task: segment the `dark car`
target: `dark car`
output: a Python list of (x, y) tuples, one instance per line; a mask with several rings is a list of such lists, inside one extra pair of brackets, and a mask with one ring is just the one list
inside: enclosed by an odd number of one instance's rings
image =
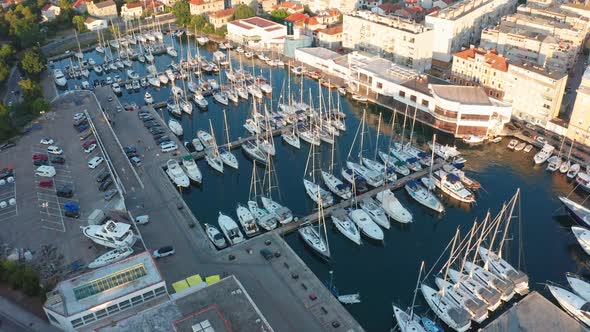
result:
[(65, 210), (64, 214), (66, 217), (78, 219), (80, 217), (80, 213), (79, 210), (73, 210), (75, 211), (69, 210)]
[(517, 128), (522, 129), (523, 127), (520, 123), (516, 122), (514, 122), (513, 125)]
[(116, 189), (110, 189), (103, 194), (103, 198), (107, 201), (109, 201), (117, 194), (118, 190)]
[(34, 167), (35, 166), (49, 165), (48, 164), (48, 160), (46, 159), (37, 159), (33, 160)]
[(64, 185), (57, 189), (56, 194), (58, 197), (62, 197), (69, 198), (73, 197), (73, 188), (69, 185)]
[(106, 180), (106, 179), (110, 177), (110, 172), (108, 170), (104, 170), (96, 176), (96, 181), (100, 183)]
[(107, 179), (99, 185), (98, 189), (102, 192), (106, 191), (113, 183), (112, 179), (110, 177)]
[(165, 133), (164, 129), (160, 127), (152, 127), (154, 128), (150, 128), (149, 130), (152, 135), (158, 134)]
[(89, 137), (89, 136), (93, 134), (92, 133), (90, 130), (83, 132), (79, 135), (80, 140), (84, 140)]
[(33, 160), (48, 160), (48, 156), (44, 154), (34, 154), (32, 157)]
[(262, 249), (261, 248), (260, 253), (266, 260), (270, 260), (274, 257), (271, 251), (267, 249)]
[(522, 134), (527, 137), (532, 137), (532, 134), (528, 131), (523, 131)]
[(147, 121), (149, 122), (145, 122), (144, 125), (147, 128), (160, 127), (160, 124), (158, 122), (154, 121)]
[(136, 147), (132, 146), (126, 146), (124, 147), (123, 148), (124, 152), (126, 153), (133, 152), (137, 152), (137, 151)]
[(65, 162), (65, 158), (60, 156), (56, 156), (51, 159), (51, 162), (57, 164), (64, 164)]
[(14, 173), (13, 169), (5, 168), (0, 170), (0, 179), (4, 179), (9, 177), (14, 176)]
[(82, 124), (84, 125), (80, 125), (78, 128), (78, 131), (81, 132), (82, 132), (89, 128), (88, 124)]
[(141, 120), (144, 122), (148, 121), (152, 121), (156, 119), (150, 115), (145, 116), (141, 117)]
[(172, 142), (170, 138), (168, 136), (164, 136), (162, 137), (156, 141), (160, 145), (165, 142)]
[(8, 149), (8, 148), (16, 146), (16, 145), (17, 144), (12, 141), (8, 141), (0, 145), (0, 150)]
[(153, 135), (154, 140), (156, 141), (163, 137), (164, 137), (167, 135), (164, 133), (160, 134), (157, 134)]

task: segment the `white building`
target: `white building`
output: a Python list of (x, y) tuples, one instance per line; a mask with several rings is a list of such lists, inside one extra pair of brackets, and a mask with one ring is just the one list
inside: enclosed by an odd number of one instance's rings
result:
[(112, 321), (114, 317), (122, 317), (118, 314), (124, 311), (134, 313), (132, 309), (146, 302), (168, 297), (166, 285), (159, 272), (152, 257), (148, 251), (61, 282), (56, 287), (53, 291), (47, 294), (47, 299), (43, 308), (51, 324), (65, 331), (74, 331), (82, 329), (90, 329), (89, 325), (96, 326), (105, 325)]
[(367, 11), (356, 11), (343, 16), (343, 27), (342, 44), (343, 48), (366, 51), (391, 60), (396, 63), (424, 72), (430, 69), (432, 58), (432, 46), (435, 42), (434, 37), (436, 32), (419, 23), (396, 17), (380, 15)]
[(93, 31), (105, 29), (109, 26), (107, 20), (97, 18), (90, 16), (88, 16), (84, 23), (87, 29), (91, 31)]
[(435, 11), (425, 17), (425, 25), (435, 31), (433, 47), (433, 58), (443, 62), (450, 62), (452, 59), (452, 54), (458, 51), (463, 47), (468, 47), (479, 39), (482, 30), (486, 27), (490, 27), (495, 25), (499, 22), (501, 17), (515, 11), (517, 2), (516, 0), (461, 0), (439, 11)]
[(42, 18), (42, 22), (52, 21), (58, 17), (60, 15), (61, 11), (60, 7), (51, 4), (47, 4), (42, 8), (41, 12)]
[(230, 40), (240, 44), (245, 44), (251, 48), (265, 50), (273, 50), (282, 53), (285, 37), (287, 33), (286, 26), (258, 17), (252, 17), (250, 18), (231, 21), (227, 24), (227, 38)]
[(142, 3), (138, 2), (134, 2), (136, 3), (127, 3), (122, 6), (120, 15), (123, 20), (132, 20), (138, 18), (140, 18), (143, 13), (143, 8)]
[(301, 4), (309, 6), (310, 10), (315, 13), (326, 10), (336, 8), (342, 13), (348, 13), (353, 11), (358, 8), (358, 0), (301, 0), (300, 2)]

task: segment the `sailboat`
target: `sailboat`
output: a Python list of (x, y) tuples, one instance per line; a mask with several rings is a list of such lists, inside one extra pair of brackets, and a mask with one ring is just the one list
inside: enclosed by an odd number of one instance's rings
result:
[(373, 240), (379, 241), (383, 241), (384, 237), (383, 231), (371, 218), (363, 209), (352, 209), (349, 212), (349, 216), (352, 221), (357, 225), (360, 230), (362, 234)]
[(347, 212), (343, 209), (337, 209), (331, 212), (331, 219), (337, 230), (341, 232), (344, 236), (355, 243), (359, 245), (361, 244), (361, 236), (358, 228), (354, 222), (350, 218)]
[(420, 324), (420, 317), (414, 314), (414, 306), (417, 293), (420, 282), (421, 273), (424, 267), (424, 263), (422, 261), (417, 282), (414, 292), (411, 306), (409, 308), (409, 313), (402, 310), (398, 307), (392, 304), (394, 312), (394, 316), (397, 322), (401, 332), (427, 332), (425, 328)]
[(206, 151), (205, 158), (209, 166), (218, 172), (223, 173), (224, 168), (223, 166), (223, 162), (220, 157), (219, 150), (215, 141), (213, 130), (211, 122), (211, 119), (209, 119), (210, 128), (212, 140)]
[[(380, 173), (370, 169), (358, 163), (353, 162), (349, 160), (346, 163), (347, 168), (358, 174), (364, 178), (368, 184), (374, 187), (380, 187), (384, 182), (384, 178)], [(363, 116), (361, 122), (359, 126), (361, 131), (360, 138), (359, 152), (358, 153), (359, 162), (362, 162), (363, 159), (362, 154), (363, 150), (364, 132), (366, 116), (366, 111), (363, 111)], [(354, 144), (352, 144), (349, 152), (348, 157), (350, 158)], [(355, 139), (356, 141), (356, 134)], [(357, 133), (358, 136), (358, 130)]]
[(378, 123), (376, 136), (375, 151), (375, 155), (373, 159), (371, 159), (364, 157), (361, 160), (363, 165), (372, 170), (383, 175), (384, 178), (389, 182), (394, 182), (397, 180), (397, 176), (393, 167), (389, 167), (377, 161), (377, 156), (379, 144), (379, 140), (381, 121), (381, 114), (380, 112)]
[(182, 126), (177, 120), (170, 118), (168, 122), (168, 125), (170, 129), (174, 134), (178, 136), (182, 136), (183, 134), (183, 128)]
[(590, 327), (590, 303), (585, 299), (563, 288), (552, 285), (547, 285), (551, 293), (562, 307), (576, 319), (583, 323), (588, 327)]
[[(419, 159), (415, 157), (411, 154), (406, 151), (406, 145), (404, 145), (405, 130), (407, 117), (408, 107), (406, 107), (402, 129), (401, 139), (399, 143), (394, 143), (389, 151), (397, 160), (405, 162), (407, 167), (413, 171), (417, 172), (422, 169)], [(415, 110), (409, 142), (407, 144), (411, 145), (411, 141), (413, 133), (416, 116), (416, 110)]]
[[(308, 158), (306, 164), (303, 181), (306, 192), (311, 199), (317, 204), (319, 205), (321, 201), (323, 206), (330, 206), (334, 204), (334, 198), (331, 193), (320, 187), (317, 183), (315, 179), (315, 171), (316, 173), (315, 164), (315, 147), (312, 145), (309, 151)], [(311, 159), (311, 171), (309, 172), (310, 180), (305, 178), (310, 161)]]
[(257, 200), (258, 196), (257, 194), (258, 190), (258, 181), (257, 176), (256, 161), (253, 161), (252, 175), (251, 180), (250, 186), (249, 201), (247, 202), (248, 208), (255, 219), (257, 224), (262, 228), (268, 231), (274, 230), (277, 226), (277, 220), (274, 214), (270, 213), (267, 209), (259, 207)]
[(88, 264), (88, 268), (92, 269), (104, 266), (110, 264), (114, 263), (125, 258), (129, 256), (133, 253), (133, 249), (129, 247), (121, 247), (112, 250), (98, 257), (94, 260)]
[(306, 244), (323, 258), (330, 259), (331, 255), (328, 241), (323, 208), (324, 200), (320, 196), (320, 189), (318, 184), (316, 192), (318, 196), (316, 200), (318, 203), (318, 224), (317, 228), (309, 223), (302, 225), (297, 231)]
[(559, 199), (564, 205), (570, 215), (577, 221), (582, 224), (584, 224), (588, 227), (590, 227), (590, 209), (588, 209), (581, 204), (575, 202), (571, 200), (566, 197), (560, 196)]
[(223, 113), (224, 117), (224, 121), (226, 132), (227, 144), (219, 148), (219, 153), (220, 157), (224, 164), (235, 169), (238, 169), (238, 161), (234, 154), (231, 151), (231, 144), (229, 136), (229, 128), (227, 122), (226, 113), (224, 108)]
[[(274, 177), (275, 183), (278, 183), (278, 179), (275, 175), (273, 178), (273, 172), (272, 163), (268, 155), (268, 160), (266, 164), (266, 172), (268, 175), (268, 190), (266, 194), (261, 196), (261, 201), (264, 208), (268, 211), (275, 216), (279, 223), (283, 225), (289, 223), (293, 220), (293, 215), (291, 210), (272, 199), (272, 188), (273, 190), (272, 181)], [(278, 190), (278, 184), (276, 187)]]

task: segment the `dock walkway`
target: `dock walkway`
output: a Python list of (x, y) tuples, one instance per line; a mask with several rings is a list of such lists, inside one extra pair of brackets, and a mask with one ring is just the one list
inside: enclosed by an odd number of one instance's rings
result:
[[(357, 201), (361, 201), (368, 197), (373, 197), (378, 193), (387, 189), (394, 191), (401, 188), (410, 181), (423, 177), (430, 172), (430, 168), (426, 168), (399, 179), (394, 182), (370, 190), (363, 194), (356, 197)], [(276, 229), (274, 231), (281, 235), (285, 235), (296, 230), (304, 223), (313, 223), (317, 222), (318, 217), (317, 213), (313, 213), (303, 218), (296, 221), (294, 221)], [(350, 206), (354, 198), (346, 200), (340, 202), (324, 209), (324, 214), (326, 217), (330, 215), (333, 210)], [(433, 171), (440, 169), (444, 163), (442, 160), (437, 160), (433, 166)], [(328, 218), (325, 219), (328, 223)]]

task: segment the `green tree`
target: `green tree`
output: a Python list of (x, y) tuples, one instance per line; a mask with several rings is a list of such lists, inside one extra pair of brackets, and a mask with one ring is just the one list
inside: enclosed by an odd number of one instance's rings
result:
[(36, 98), (31, 104), (31, 108), (35, 115), (41, 114), (42, 112), (45, 113), (50, 111), (51, 109), (49, 102), (42, 98)]
[(207, 24), (207, 21), (204, 16), (200, 15), (194, 15), (196, 16), (192, 16), (189, 26), (191, 29), (195, 29), (200, 30)]
[(215, 29), (213, 25), (209, 23), (206, 23), (201, 30), (203, 33), (207, 34), (211, 34), (215, 32)]
[(239, 4), (235, 9), (233, 17), (234, 20), (241, 19), (249, 18), (255, 16), (256, 12), (253, 8), (249, 6), (244, 4)]
[(10, 70), (8, 66), (5, 62), (0, 62), (0, 82), (4, 82), (8, 77), (10, 73)]
[(305, 4), (307, 5), (304, 5), (304, 13), (310, 15), (308, 14), (312, 14), (312, 12), (309, 6), (310, 5)]
[(219, 28), (215, 29), (215, 34), (221, 36), (221, 37), (225, 37), (227, 33), (227, 27), (228, 26), (224, 25)]
[(80, 15), (73, 16), (72, 23), (78, 32), (82, 32), (87, 30), (87, 29), (84, 23), (85, 22), (85, 18), (84, 17)]
[(68, 11), (72, 9), (72, 4), (70, 1), (66, 0), (58, 0), (57, 5), (60, 9), (64, 11)]
[(289, 16), (286, 10), (284, 9), (279, 9), (271, 11), (270, 15), (273, 20), (277, 22), (281, 22), (288, 16)]
[(13, 55), (15, 54), (15, 50), (13, 46), (7, 43), (4, 43), (0, 48), (0, 62), (6, 62), (12, 60)]
[(40, 85), (36, 82), (32, 80), (28, 79), (26, 80), (20, 80), (18, 83), (20, 87), (23, 92), (25, 99), (31, 101), (36, 99), (42, 97), (42, 91)]
[(172, 12), (176, 19), (176, 22), (180, 25), (185, 27), (189, 25), (191, 21), (191, 17), (189, 3), (185, 0), (179, 0), (174, 4), (172, 8)]
[(26, 50), (20, 62), (20, 66), (26, 73), (32, 77), (38, 78), (40, 74), (44, 71), (46, 67), (45, 65), (45, 61), (43, 57), (40, 53), (37, 47)]
[(34, 296), (38, 295), (41, 288), (39, 278), (35, 272), (30, 268), (27, 267), (23, 269), (22, 278), (22, 285), (23, 291), (26, 295), (30, 296)]

